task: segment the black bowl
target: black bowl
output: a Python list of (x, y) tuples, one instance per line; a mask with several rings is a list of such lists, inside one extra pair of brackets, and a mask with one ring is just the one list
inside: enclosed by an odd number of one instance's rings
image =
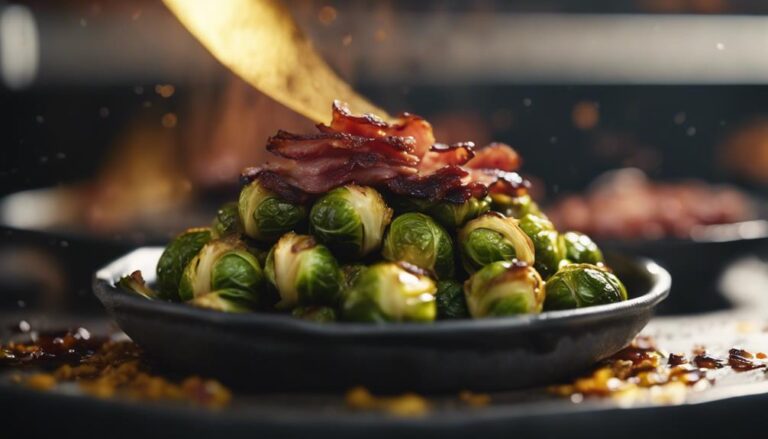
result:
[(581, 309), (494, 319), (441, 321), (430, 324), (370, 324), (348, 323), (318, 324), (283, 315), (263, 313), (231, 314), (196, 308), (182, 304), (148, 300), (114, 287), (114, 280), (139, 268), (150, 283), (154, 280), (154, 267), (163, 249), (149, 247), (137, 249), (96, 272), (93, 290), (123, 330), (160, 364), (180, 371), (214, 376), (229, 384), (262, 390), (342, 390), (354, 385), (364, 385), (381, 392), (409, 390), (429, 392), (471, 390), (499, 390), (547, 384), (570, 377), (625, 346), (647, 323), (655, 306), (667, 296), (671, 283), (670, 275), (653, 261), (615, 257), (609, 261), (628, 287), (630, 301)]
[(667, 269), (675, 281), (674, 294), (659, 307), (659, 312), (665, 314), (682, 314), (706, 312), (730, 307), (730, 304), (720, 292), (718, 285), (719, 279), (725, 268), (738, 257), (768, 251), (768, 221), (762, 220), (750, 221), (720, 225), (699, 226), (692, 231), (690, 239), (677, 239), (669, 238), (654, 240), (617, 240), (599, 241), (599, 245), (607, 252), (651, 258)]

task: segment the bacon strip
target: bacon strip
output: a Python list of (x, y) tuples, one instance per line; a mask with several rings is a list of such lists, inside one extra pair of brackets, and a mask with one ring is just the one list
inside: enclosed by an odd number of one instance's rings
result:
[(375, 155), (394, 164), (416, 166), (420, 160), (413, 153), (413, 140), (408, 138), (390, 137), (369, 138), (342, 133), (325, 133), (310, 135), (296, 135), (281, 130), (275, 136), (268, 138), (267, 150), (275, 154), (289, 159), (304, 160), (325, 157), (352, 156), (363, 154)]
[(412, 138), (414, 147), (413, 153), (419, 158), (423, 156), (435, 142), (434, 136), (431, 124), (419, 116), (407, 113), (403, 113), (398, 117), (396, 122), (390, 124), (374, 115), (366, 114), (359, 116), (352, 115), (347, 106), (339, 101), (333, 101), (333, 116), (330, 126), (316, 125), (320, 131), (326, 133), (345, 133), (358, 136), (372, 138), (393, 137)]
[(472, 169), (496, 169), (509, 172), (516, 171), (520, 168), (521, 163), (521, 159), (519, 155), (514, 149), (507, 145), (502, 143), (491, 143), (483, 148), (475, 151), (474, 157), (467, 162), (465, 166)]

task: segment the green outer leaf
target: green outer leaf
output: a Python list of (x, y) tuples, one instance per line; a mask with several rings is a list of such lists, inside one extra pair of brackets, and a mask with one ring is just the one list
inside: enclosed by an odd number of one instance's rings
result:
[(453, 280), (442, 280), (437, 283), (436, 303), (437, 307), (437, 315), (439, 319), (451, 319), (468, 318), (470, 315), (467, 307), (462, 284)]
[(461, 242), (462, 255), (466, 265), (470, 267), (468, 271), (474, 271), (481, 268), (486, 265), (498, 261), (510, 261), (514, 259), (516, 255), (514, 246), (510, 243), (499, 233), (490, 229), (480, 228), (470, 232), (466, 239)]
[(238, 204), (237, 202), (228, 202), (221, 206), (218, 210), (213, 222), (212, 227), (213, 236), (216, 238), (220, 238), (233, 235), (238, 235), (242, 233), (242, 223), (240, 219)]
[(604, 261), (603, 255), (600, 249), (592, 240), (589, 236), (578, 232), (569, 231), (561, 235), (561, 244), (564, 250), (565, 258), (574, 263), (581, 263), (596, 264)]
[(304, 251), (299, 254), (300, 266), (297, 272), (296, 284), (298, 292), (300, 304), (318, 304), (335, 305), (339, 303), (344, 280), (336, 260), (326, 246), (318, 245), (316, 247)]
[(395, 218), (390, 225), (384, 240), (382, 255), (388, 261), (404, 261), (426, 269), (433, 270), (439, 278), (450, 278), (454, 272), (453, 242), (449, 234), (438, 224), (428, 216), (420, 213), (405, 213)]
[(258, 299), (257, 293), (262, 285), (263, 277), (262, 269), (256, 257), (244, 250), (236, 250), (223, 255), (215, 263), (212, 270), (211, 279), (211, 289), (216, 290), (228, 288), (234, 288), (249, 292), (252, 294), (254, 302)]
[(361, 255), (363, 251), (364, 227), (360, 216), (348, 198), (348, 190), (345, 186), (333, 190), (322, 197), (313, 205), (309, 215), (310, 225), (310, 232), (321, 242), (329, 246), (337, 254), (352, 257)]
[(464, 286), (464, 290), (469, 311), (474, 318), (508, 315), (526, 313), (537, 313), (541, 311), (544, 298), (544, 283), (537, 271), (532, 267), (505, 261), (499, 261), (487, 265), (473, 274)]
[(628, 299), (626, 289), (619, 279), (613, 274), (600, 267), (589, 264), (574, 264), (565, 266), (552, 276), (546, 283), (546, 297), (544, 305), (545, 309), (550, 310), (571, 309), (618, 302)]
[(306, 218), (307, 214), (305, 207), (287, 202), (265, 188), (256, 180), (244, 187), (241, 192), (238, 203), (239, 215), (243, 223), (244, 232), (252, 238), (267, 242), (274, 242), (285, 233), (297, 229)]
[(122, 277), (115, 285), (119, 287), (140, 295), (148, 299), (157, 299), (158, 295), (154, 290), (147, 286), (140, 271), (136, 271), (129, 275)]
[(225, 312), (235, 313), (239, 313), (252, 311), (251, 304), (252, 294), (245, 291), (230, 288), (214, 291), (194, 298), (186, 303), (188, 303), (194, 306)]
[(384, 323), (394, 321), (428, 322), (434, 320), (436, 315), (435, 295), (437, 288), (434, 282), (426, 276), (412, 273), (395, 263), (377, 263), (364, 270), (353, 286), (349, 289), (345, 295), (343, 306), (343, 315), (346, 320)]
[(491, 204), (491, 200), (489, 196), (482, 199), (471, 198), (461, 204), (442, 202), (436, 204), (427, 209), (427, 213), (433, 217), (440, 224), (450, 230), (453, 230), (464, 225), (468, 221), (477, 217), (489, 211)]
[(503, 194), (492, 194), (492, 210), (499, 212), (506, 216), (519, 219), (528, 214), (532, 214), (537, 216), (546, 217), (529, 194), (513, 197)]
[(527, 234), (533, 243), (535, 251), (535, 261), (534, 266), (545, 279), (555, 273), (558, 269), (560, 262), (564, 257), (565, 253), (564, 247), (554, 226), (548, 219), (542, 218), (532, 214), (527, 214), (520, 219), (519, 224), (520, 228)]
[(179, 295), (178, 290), (183, 271), (189, 262), (200, 250), (207, 243), (211, 240), (211, 231), (207, 228), (202, 229), (190, 229), (175, 238), (166, 248), (159, 260), (156, 269), (158, 294), (161, 299), (179, 301)]

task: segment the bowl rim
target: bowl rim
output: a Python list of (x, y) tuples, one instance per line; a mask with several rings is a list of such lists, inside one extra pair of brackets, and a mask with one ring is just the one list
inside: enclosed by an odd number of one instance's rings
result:
[(97, 271), (93, 277), (93, 288), (97, 297), (109, 311), (114, 312), (108, 302), (116, 308), (130, 309), (159, 317), (195, 320), (214, 325), (236, 327), (266, 327), (287, 333), (334, 337), (342, 336), (346, 337), (385, 336), (425, 336), (440, 333), (466, 333), (504, 330), (517, 331), (534, 328), (538, 329), (613, 318), (649, 311), (667, 297), (671, 287), (671, 274), (651, 259), (631, 256), (623, 256), (648, 276), (652, 286), (645, 293), (622, 302), (568, 310), (548, 311), (536, 314), (478, 319), (445, 320), (428, 323), (403, 323), (378, 324), (351, 322), (338, 322), (330, 324), (321, 324), (296, 318), (283, 314), (259, 312), (247, 313), (228, 313), (196, 307), (174, 302), (149, 300), (115, 286), (116, 280), (128, 274), (126, 262), (141, 257), (159, 257), (164, 247), (140, 247), (119, 257)]

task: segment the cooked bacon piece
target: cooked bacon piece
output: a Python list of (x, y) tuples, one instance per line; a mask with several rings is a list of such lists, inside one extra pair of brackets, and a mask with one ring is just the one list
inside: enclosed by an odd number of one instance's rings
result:
[(463, 165), (472, 159), (474, 156), (474, 142), (463, 142), (450, 145), (442, 144), (438, 143), (433, 145), (427, 153), (422, 158), (419, 164), (418, 169), (420, 174), (428, 174), (438, 170), (446, 166), (459, 166)]
[(409, 176), (399, 176), (387, 181), (386, 184), (387, 188), (394, 193), (401, 195), (405, 195), (417, 198), (433, 200), (442, 200), (447, 194), (457, 190), (461, 190), (464, 185), (463, 182), (469, 175), (467, 171), (458, 166), (446, 166), (432, 173)]
[(284, 178), (280, 175), (272, 171), (253, 167), (255, 168), (246, 168), (241, 175), (241, 182), (245, 184), (254, 180), (257, 178), (263, 187), (275, 193), (285, 200), (297, 204), (303, 204), (309, 201), (310, 197), (309, 194), (292, 185)]
[(477, 169), (496, 169), (509, 172), (515, 171), (519, 169), (521, 162), (520, 157), (516, 151), (508, 145), (501, 143), (492, 143), (474, 152), (474, 157), (465, 164), (466, 168)]
[(267, 150), (275, 154), (289, 159), (304, 160), (333, 157), (347, 157), (352, 158), (363, 155), (370, 156), (397, 165), (416, 166), (420, 160), (413, 153), (413, 140), (408, 138), (392, 137), (368, 138), (342, 133), (325, 133), (309, 135), (296, 135), (280, 130), (276, 135), (268, 139)]
[(396, 136), (396, 137), (413, 138), (414, 144), (413, 154), (421, 158), (435, 142), (431, 124), (419, 116), (403, 112), (394, 123), (389, 123), (371, 114), (365, 114), (361, 116), (352, 115), (346, 105), (336, 100), (333, 105), (333, 116), (330, 126), (318, 125), (320, 131), (326, 133), (334, 132), (339, 133), (345, 133), (362, 137), (377, 138)]

